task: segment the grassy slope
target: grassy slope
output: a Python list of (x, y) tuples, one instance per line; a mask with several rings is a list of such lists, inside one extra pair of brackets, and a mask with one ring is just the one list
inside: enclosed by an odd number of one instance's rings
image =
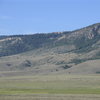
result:
[[(60, 53), (54, 52), (56, 48), (53, 50), (48, 50), (50, 49), (46, 50), (44, 48), (41, 52), (41, 49), (39, 49), (36, 51), (26, 52), (22, 54), (10, 56), (5, 57), (1, 57), (0, 60), (0, 71), (2, 71), (2, 73), (0, 73), (0, 76), (14, 76), (12, 75), (16, 76), (27, 75), (46, 74), (59, 73), (78, 74), (94, 74), (98, 73), (99, 75), (100, 69), (100, 61), (99, 59), (95, 60), (90, 60), (82, 63), (78, 62), (79, 63), (81, 63), (76, 65), (75, 64), (74, 62), (70, 62), (74, 59), (82, 59), (86, 57), (86, 54), (80, 54), (69, 52), (71, 53)], [(68, 69), (65, 69), (64, 66), (66, 65), (71, 65), (72, 67)], [(31, 66), (27, 66), (27, 60), (31, 62)]]
[(100, 74), (100, 60), (99, 59), (97, 60), (92, 60), (84, 62), (74, 66), (74, 67), (71, 68), (66, 71), (71, 73), (69, 74)]

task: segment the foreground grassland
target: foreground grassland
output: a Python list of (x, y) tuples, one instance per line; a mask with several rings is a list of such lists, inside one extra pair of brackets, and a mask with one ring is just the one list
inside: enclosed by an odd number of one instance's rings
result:
[(44, 75), (40, 76), (29, 76), (11, 77), (1, 77), (0, 80), (0, 100), (100, 100), (100, 76), (98, 75), (82, 75), (84, 76), (76, 75)]

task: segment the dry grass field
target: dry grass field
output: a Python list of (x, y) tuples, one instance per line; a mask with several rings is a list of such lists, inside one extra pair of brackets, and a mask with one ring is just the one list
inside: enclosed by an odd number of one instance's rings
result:
[(44, 75), (26, 76), (20, 76), (4, 77), (0, 77), (0, 100), (100, 100), (100, 76), (98, 75), (68, 75), (64, 74), (66, 75)]

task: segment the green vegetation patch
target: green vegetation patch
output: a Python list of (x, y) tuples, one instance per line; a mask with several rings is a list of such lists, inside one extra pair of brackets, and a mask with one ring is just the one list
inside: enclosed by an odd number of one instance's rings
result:
[(100, 89), (88, 89), (84, 88), (86, 89), (82, 88), (78, 88), (74, 89), (6, 89), (2, 90), (1, 88), (0, 93), (1, 94), (100, 94)]
[(22, 94), (100, 94), (100, 80), (99, 75), (84, 76), (76, 75), (78, 76), (74, 75), (57, 75), (59, 76), (55, 75), (47, 76), (43, 75), (45, 76), (29, 76), (25, 77), (25, 76), (18, 77), (0, 78), (0, 95), (12, 95), (19, 94), (17, 95)]

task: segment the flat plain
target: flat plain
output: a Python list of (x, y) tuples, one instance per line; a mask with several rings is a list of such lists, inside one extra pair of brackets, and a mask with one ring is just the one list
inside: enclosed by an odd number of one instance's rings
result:
[(0, 77), (0, 100), (100, 100), (100, 75), (70, 75), (64, 74), (62, 75), (43, 75), (25, 76), (16, 76)]

